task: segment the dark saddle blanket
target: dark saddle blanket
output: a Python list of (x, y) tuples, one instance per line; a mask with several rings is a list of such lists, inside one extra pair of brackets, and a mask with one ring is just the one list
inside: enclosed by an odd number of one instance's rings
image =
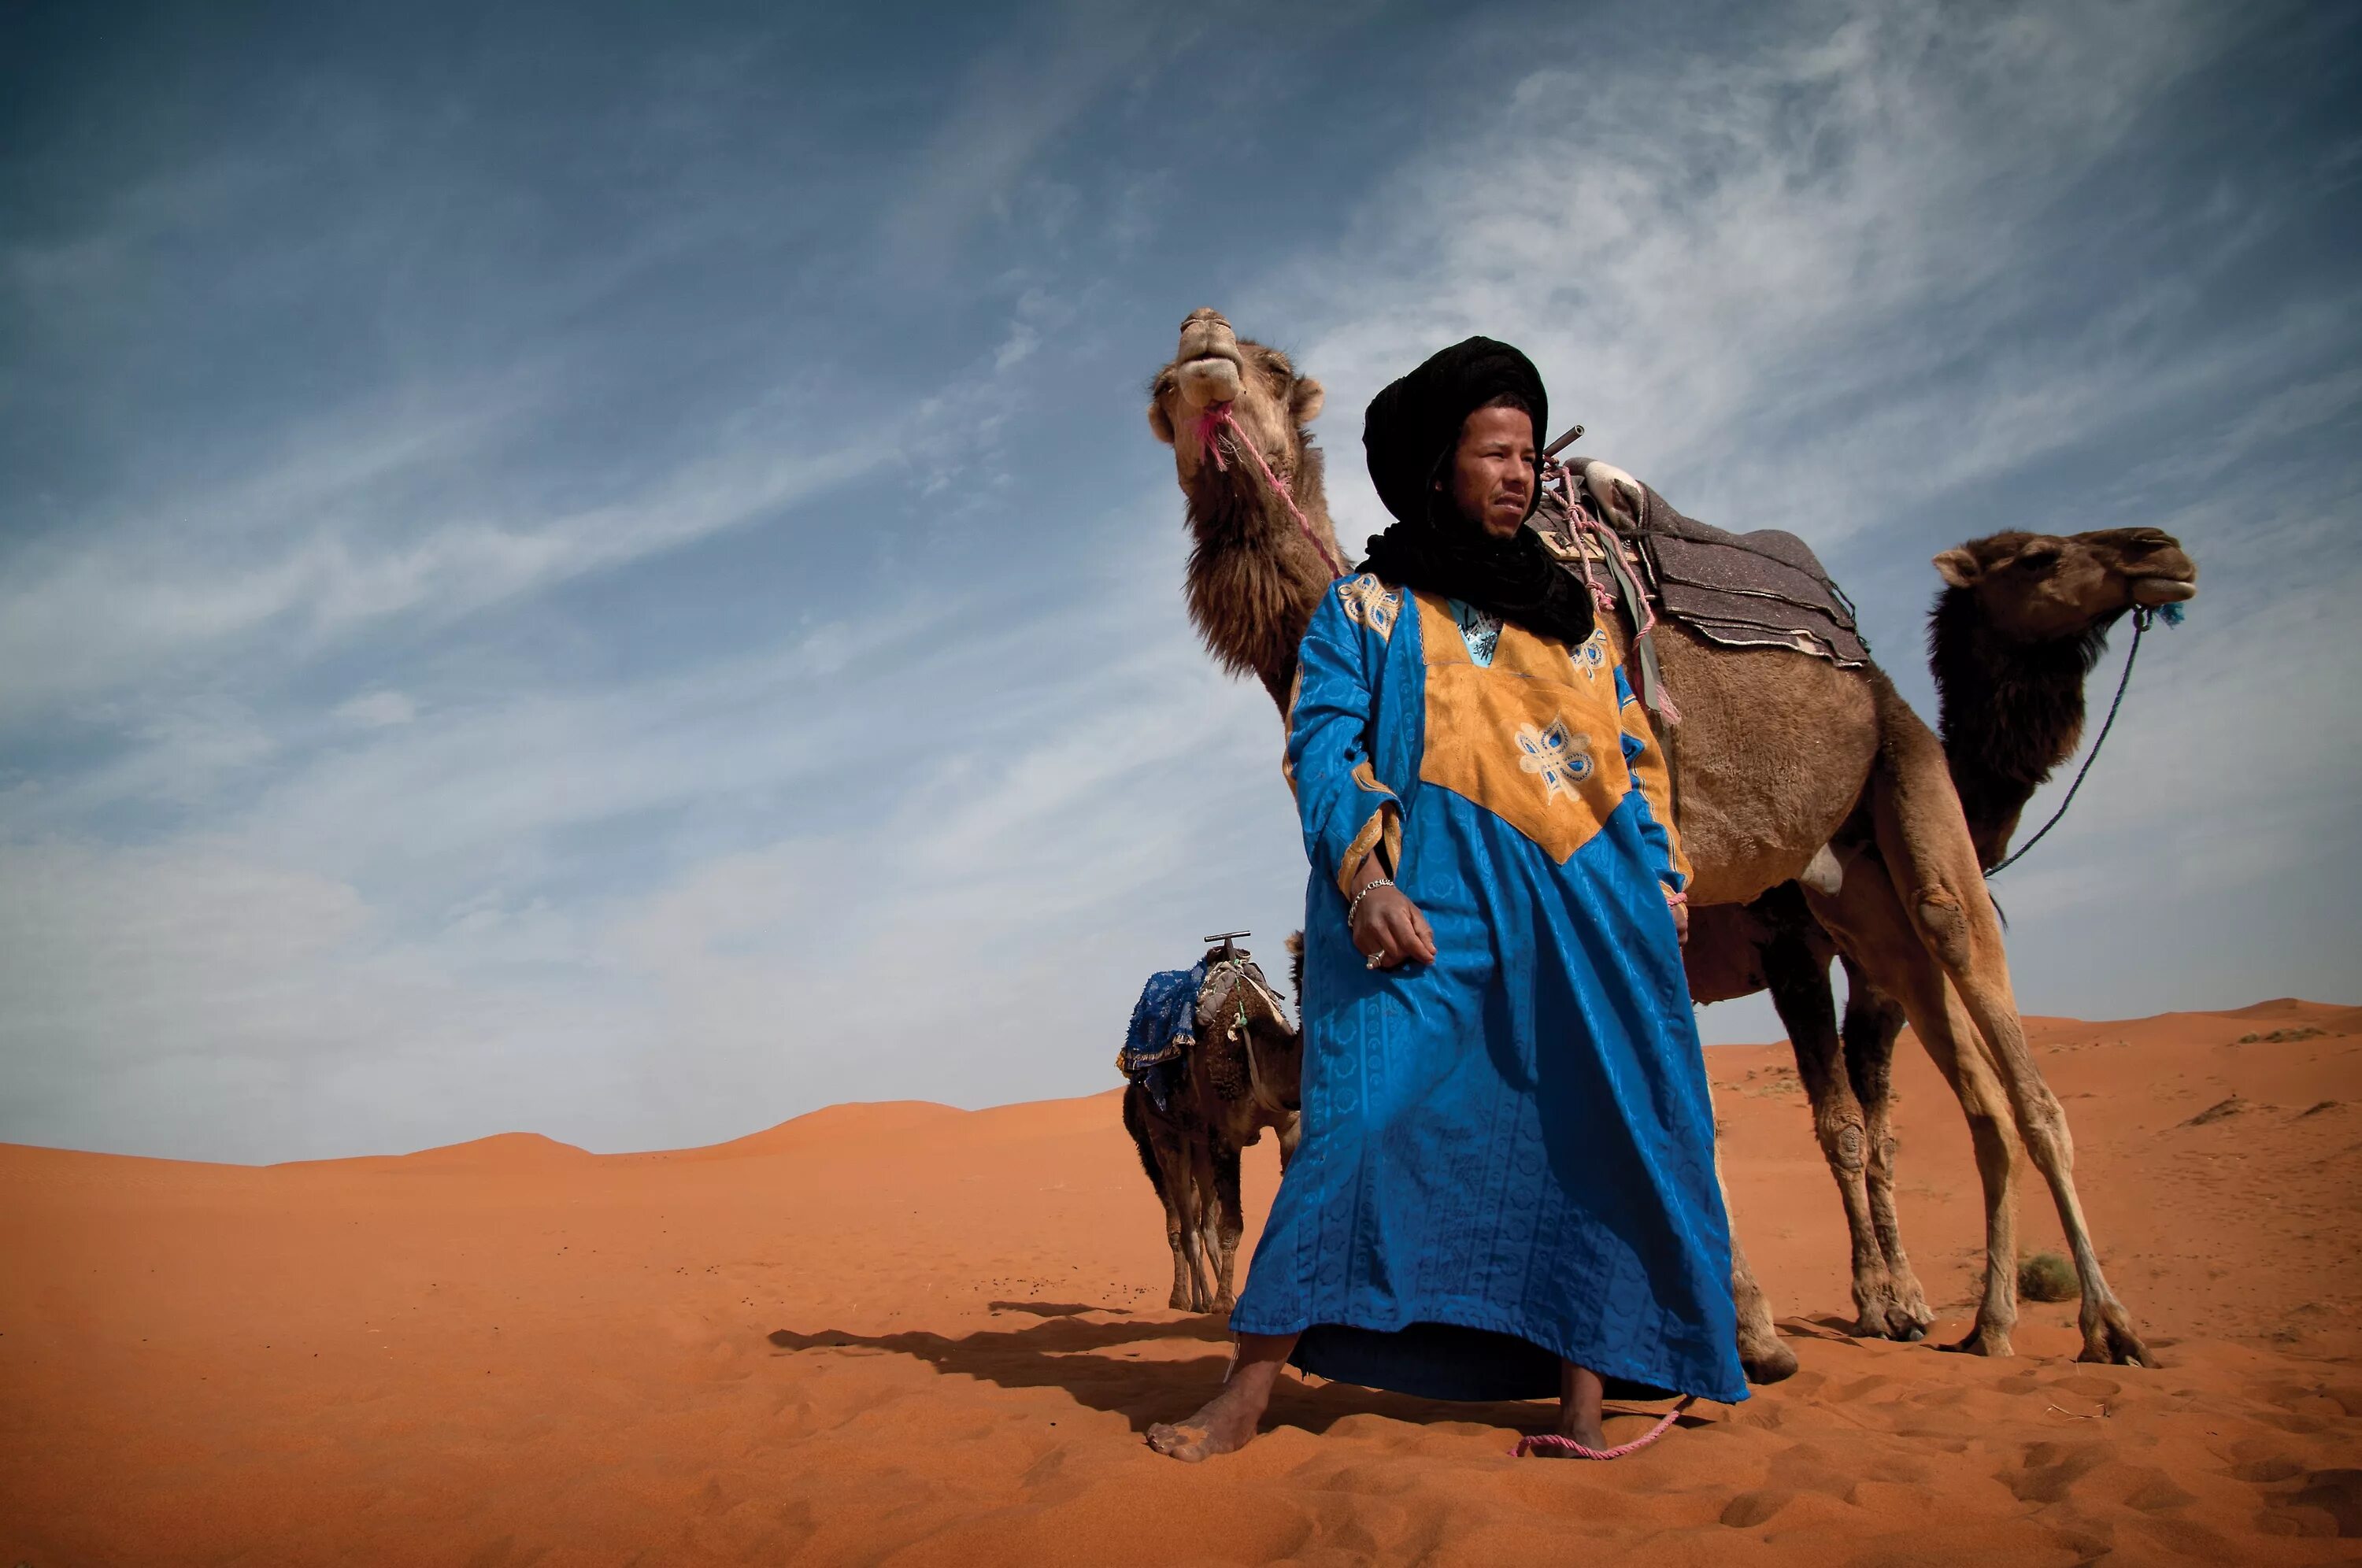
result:
[[(1854, 607), (1801, 538), (1776, 529), (1733, 535), (1675, 512), (1654, 490), (1644, 485), (1638, 527), (1615, 529), (1662, 615), (1724, 646), (1787, 648), (1852, 668), (1868, 662), (1871, 649), (1859, 632)], [(1578, 538), (1562, 499), (1549, 491), (1530, 524), (1568, 569), (1581, 574), (1585, 552), (1598, 560), (1598, 547)]]

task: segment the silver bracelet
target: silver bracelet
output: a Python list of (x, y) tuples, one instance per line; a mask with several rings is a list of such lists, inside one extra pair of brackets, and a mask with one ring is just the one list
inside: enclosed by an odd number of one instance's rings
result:
[(1396, 885), (1390, 879), (1382, 878), (1372, 881), (1360, 889), (1350, 901), (1348, 911), (1348, 926), (1350, 931), (1357, 913), (1360, 903), (1372, 892), (1382, 888), (1392, 888)]

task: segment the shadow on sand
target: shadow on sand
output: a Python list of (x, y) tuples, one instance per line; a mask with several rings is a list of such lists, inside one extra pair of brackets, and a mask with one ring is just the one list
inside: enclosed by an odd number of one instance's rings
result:
[[(1124, 1309), (1070, 1303), (994, 1302), (994, 1310), (1032, 1314), (1041, 1320), (1021, 1327), (981, 1331), (956, 1339), (921, 1331), (868, 1336), (833, 1329), (807, 1332), (780, 1328), (767, 1337), (778, 1353), (906, 1354), (938, 1369), (1010, 1388), (1060, 1387), (1085, 1407), (1122, 1415), (1138, 1433), (1153, 1423), (1185, 1418), (1216, 1392), (1228, 1367), (1230, 1334), (1218, 1316), (1102, 1323), (1081, 1320), (1086, 1314), (1120, 1315)], [(1275, 1391), (1264, 1428), (1286, 1424), (1319, 1434), (1349, 1416), (1370, 1414), (1414, 1423), (1472, 1423), (1520, 1431), (1546, 1431), (1555, 1412), (1554, 1402), (1456, 1403), (1424, 1400), (1336, 1383), (1309, 1384), (1290, 1376)], [(1177, 1341), (1201, 1343), (1209, 1353), (1199, 1356), (1143, 1358), (1142, 1344)]]

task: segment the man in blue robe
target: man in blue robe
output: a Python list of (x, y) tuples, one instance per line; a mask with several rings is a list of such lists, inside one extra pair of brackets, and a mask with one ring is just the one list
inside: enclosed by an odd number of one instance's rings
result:
[(1666, 764), (1583, 588), (1523, 525), (1539, 499), (1537, 447), (1548, 410), (1538, 371), (1515, 348), (1478, 337), (1440, 353), (1373, 400), (1363, 433), (1373, 480), (1396, 522), (1318, 607), (1302, 645), (1287, 755), (1311, 867), (1306, 916), (1304, 1139), (1277, 1195), (1232, 1321), (1240, 1353), (1220, 1394), (1186, 1422), (1151, 1428), (1151, 1444), (1185, 1461), (1232, 1451), (1252, 1439), (1283, 1364), (1342, 1381), (1447, 1400), (1561, 1397), (1560, 1435), (1598, 1452), (1605, 1388), (1741, 1400), (1727, 1220), (1715, 1177), (1712, 1109), (1680, 954), (1688, 868), (1673, 832)]

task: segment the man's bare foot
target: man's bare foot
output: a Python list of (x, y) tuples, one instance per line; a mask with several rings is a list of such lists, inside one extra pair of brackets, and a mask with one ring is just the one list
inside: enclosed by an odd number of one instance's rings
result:
[(1267, 1398), (1255, 1398), (1235, 1381), (1199, 1411), (1181, 1423), (1157, 1423), (1147, 1430), (1147, 1442), (1160, 1453), (1188, 1463), (1238, 1451), (1253, 1439)]
[(1596, 1374), (1573, 1363), (1562, 1361), (1562, 1400), (1556, 1433), (1589, 1449), (1601, 1450), (1607, 1446), (1603, 1425), (1604, 1384)]
[(1602, 1451), (1609, 1446), (1599, 1417), (1595, 1413), (1586, 1419), (1562, 1408), (1556, 1430), (1557, 1434), (1595, 1451)]

